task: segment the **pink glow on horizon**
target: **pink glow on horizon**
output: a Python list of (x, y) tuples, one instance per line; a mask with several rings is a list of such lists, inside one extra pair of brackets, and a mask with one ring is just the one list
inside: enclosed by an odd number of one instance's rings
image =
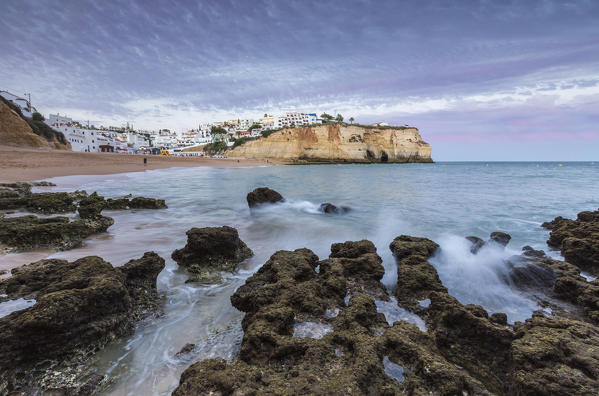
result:
[(425, 138), (425, 141), (432, 142), (472, 143), (482, 143), (491, 141), (496, 142), (509, 142), (513, 143), (515, 139), (531, 142), (542, 142), (547, 140), (564, 141), (575, 139), (588, 141), (595, 140), (599, 140), (599, 131), (581, 131), (577, 132), (559, 131), (545, 131), (543, 132), (509, 133), (479, 134), (456, 134), (430, 135)]

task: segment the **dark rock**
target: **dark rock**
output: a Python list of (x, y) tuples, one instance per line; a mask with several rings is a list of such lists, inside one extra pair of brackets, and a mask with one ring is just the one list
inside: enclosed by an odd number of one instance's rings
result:
[(79, 246), (85, 238), (96, 233), (105, 232), (114, 222), (112, 218), (100, 216), (89, 219), (84, 219), (71, 221), (66, 217), (39, 218), (33, 215), (9, 218), (0, 218), (0, 244), (4, 245), (4, 251), (11, 252), (29, 250), (42, 247), (60, 250), (66, 250)]
[(471, 253), (475, 254), (483, 247), (485, 243), (481, 238), (474, 236), (467, 236), (466, 239), (472, 243), (472, 245), (470, 249)]
[(402, 235), (398, 237), (390, 244), (390, 248), (394, 256), (398, 263), (398, 286), (395, 293), (399, 303), (409, 309), (416, 311), (419, 306), (418, 301), (429, 298), (430, 293), (435, 291), (444, 292), (447, 290), (442, 284), (437, 272), (434, 268), (427, 260), (438, 249), (439, 245), (428, 239)]
[(523, 254), (525, 256), (535, 258), (545, 258), (546, 256), (545, 252), (542, 250), (536, 250), (534, 249), (530, 246), (527, 245), (522, 248)]
[(502, 232), (492, 232), (490, 235), (490, 241), (492, 241), (502, 246), (506, 246), (509, 242), (511, 240), (511, 236), (509, 234)]
[(182, 347), (180, 351), (175, 354), (175, 357), (180, 359), (181, 358), (185, 357), (185, 355), (189, 355), (192, 351), (193, 352), (196, 347), (196, 344), (188, 343)]
[(599, 275), (599, 210), (592, 212), (588, 211), (579, 213), (576, 220), (565, 219), (558, 217), (549, 223), (545, 223), (551, 230), (550, 237), (547, 242), (550, 246), (560, 250), (566, 261), (577, 266), (581, 269), (595, 275)]
[(162, 209), (167, 208), (164, 200), (161, 200), (152, 198), (138, 197), (134, 197), (129, 203), (129, 207), (132, 209)]
[(246, 198), (249, 206), (251, 208), (261, 204), (268, 203), (275, 203), (284, 201), (283, 196), (276, 191), (266, 187), (257, 188), (248, 194)]
[(225, 271), (232, 272), (236, 270), (238, 264), (254, 254), (239, 237), (237, 230), (227, 226), (217, 227), (193, 228), (187, 231), (188, 241), (184, 248), (176, 250), (172, 253), (172, 257), (180, 266), (184, 266), (193, 275), (190, 279), (209, 283), (218, 282), (220, 277), (216, 272)]
[[(115, 268), (107, 262), (96, 256), (87, 257), (71, 262), (56, 259), (44, 260), (12, 270), (12, 277), (0, 282), (0, 291), (7, 294), (12, 299), (23, 297), (36, 299), (34, 306), (23, 310), (14, 312), (0, 319), (0, 368), (12, 392), (27, 384), (22, 381), (31, 381), (30, 376), (42, 377), (49, 374), (56, 383), (56, 372), (61, 372), (61, 365), (67, 367), (86, 356), (86, 351), (93, 351), (103, 347), (108, 341), (132, 332), (136, 321), (157, 307), (156, 277), (164, 267), (164, 260), (154, 253), (147, 253), (140, 259), (131, 261), (121, 268)], [(64, 375), (65, 387), (74, 380)]]
[(508, 264), (511, 268), (509, 275), (509, 281), (508, 283), (521, 289), (530, 289), (543, 290), (552, 287), (557, 277), (553, 270), (532, 260), (528, 256), (516, 257), (511, 258)]
[(338, 206), (331, 203), (322, 203), (319, 208), (320, 211), (324, 213), (335, 214), (341, 214), (346, 213), (350, 211), (350, 207), (340, 205)]

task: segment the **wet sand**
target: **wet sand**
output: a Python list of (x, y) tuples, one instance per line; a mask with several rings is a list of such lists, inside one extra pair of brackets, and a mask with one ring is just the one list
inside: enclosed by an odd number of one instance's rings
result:
[[(256, 166), (273, 165), (272, 161), (229, 158), (224, 159), (195, 157), (184, 157), (149, 155), (118, 154), (110, 153), (87, 153), (57, 150), (28, 149), (5, 146), (0, 146), (0, 182), (34, 181), (57, 176), (110, 174), (141, 171), (174, 167), (222, 166)], [(143, 164), (143, 157), (147, 157), (147, 165)]]

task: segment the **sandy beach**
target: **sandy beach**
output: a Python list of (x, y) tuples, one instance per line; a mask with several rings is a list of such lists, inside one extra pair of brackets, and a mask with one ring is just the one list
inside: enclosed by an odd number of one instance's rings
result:
[[(106, 153), (85, 153), (68, 151), (28, 149), (6, 146), (0, 146), (0, 182), (30, 181), (59, 176), (109, 174), (140, 171), (173, 167), (224, 166), (262, 166), (268, 163), (264, 160), (252, 160), (228, 158), (224, 159), (195, 157), (172, 157), (152, 155), (145, 156), (148, 160), (147, 165), (143, 164), (144, 155), (133, 155)], [(273, 164), (269, 160), (268, 165)]]

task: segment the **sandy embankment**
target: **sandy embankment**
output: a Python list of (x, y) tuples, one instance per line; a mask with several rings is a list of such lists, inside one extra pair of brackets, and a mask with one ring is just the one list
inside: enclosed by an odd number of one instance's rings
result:
[(174, 167), (221, 166), (260, 166), (273, 164), (273, 162), (264, 160), (233, 158), (222, 159), (195, 157), (171, 157), (152, 155), (147, 155), (148, 163), (144, 166), (143, 161), (144, 155), (134, 155), (103, 153), (86, 153), (57, 150), (29, 149), (4, 146), (0, 146), (0, 182), (30, 181), (59, 176), (109, 174), (131, 172)]

